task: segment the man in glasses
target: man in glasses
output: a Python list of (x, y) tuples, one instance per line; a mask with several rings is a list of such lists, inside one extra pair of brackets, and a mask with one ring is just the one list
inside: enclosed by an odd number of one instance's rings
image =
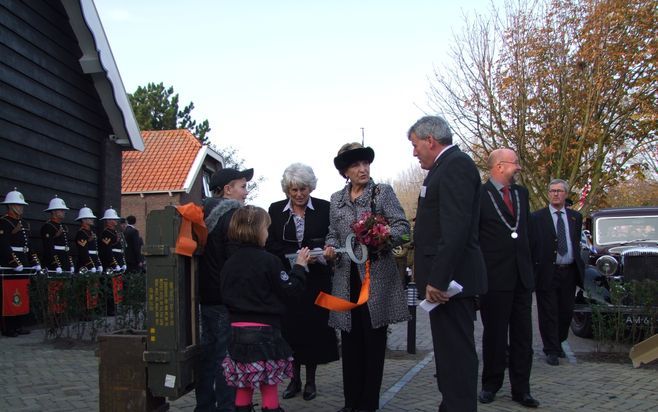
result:
[(547, 364), (554, 366), (559, 365), (559, 358), (567, 357), (562, 348), (562, 342), (566, 341), (573, 313), (576, 285), (583, 286), (584, 266), (579, 247), (582, 229), (582, 214), (566, 206), (569, 189), (567, 182), (560, 179), (553, 179), (548, 186), (549, 206), (533, 213), (531, 217), (532, 227), (531, 240), (536, 277), (536, 292), (539, 327)]
[(221, 299), (220, 282), (220, 273), (225, 262), (232, 252), (228, 246), (227, 232), (232, 215), (239, 207), (244, 205), (248, 193), (247, 184), (253, 177), (253, 169), (239, 171), (232, 168), (226, 168), (218, 171), (211, 176), (209, 187), (214, 196), (204, 200), (204, 217), (208, 232), (207, 244), (200, 264), (199, 279), (199, 293), (201, 320), (201, 336), (202, 354), (200, 358), (198, 382), (195, 389), (197, 404), (194, 412), (211, 411), (234, 411), (235, 390), (227, 385), (220, 365), (226, 355), (230, 328), (228, 312)]
[(483, 326), (483, 358), (482, 389), (478, 398), (482, 404), (494, 401), (496, 392), (502, 387), (506, 367), (508, 371), (513, 400), (524, 406), (536, 408), (540, 403), (531, 396), (529, 380), (532, 364), (532, 324), (531, 311), (534, 280), (529, 240), (529, 195), (527, 189), (515, 183), (516, 177), (521, 171), (518, 157), (512, 149), (502, 148), (491, 152), (487, 163), (490, 173), (489, 179), (482, 187), (479, 232), (480, 245), (485, 261), (488, 279), (488, 292), (481, 297), (481, 315)]

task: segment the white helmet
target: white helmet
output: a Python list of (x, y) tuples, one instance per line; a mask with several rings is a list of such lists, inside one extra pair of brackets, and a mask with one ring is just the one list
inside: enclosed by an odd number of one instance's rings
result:
[(116, 210), (111, 207), (109, 209), (105, 210), (104, 215), (101, 219), (102, 220), (119, 220), (121, 219), (118, 215), (116, 211)]
[(64, 200), (55, 195), (55, 197), (54, 198), (50, 200), (49, 206), (48, 208), (43, 211), (45, 212), (53, 211), (56, 210), (69, 210), (64, 201)]
[(14, 190), (7, 193), (5, 200), (0, 204), (12, 204), (29, 205), (25, 201), (24, 197), (21, 192), (17, 191), (15, 187)]
[(84, 207), (79, 210), (79, 212), (78, 217), (74, 220), (90, 219), (94, 219), (98, 218), (94, 215), (92, 210), (85, 205)]

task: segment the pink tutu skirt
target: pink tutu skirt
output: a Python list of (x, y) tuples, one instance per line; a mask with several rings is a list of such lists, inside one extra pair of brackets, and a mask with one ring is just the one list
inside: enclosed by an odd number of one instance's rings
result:
[(230, 356), (226, 356), (222, 363), (224, 374), (228, 385), (232, 387), (242, 388), (247, 387), (258, 387), (262, 384), (270, 385), (282, 383), (285, 380), (293, 377), (292, 358), (274, 360), (258, 361), (247, 363), (238, 362), (231, 359)]

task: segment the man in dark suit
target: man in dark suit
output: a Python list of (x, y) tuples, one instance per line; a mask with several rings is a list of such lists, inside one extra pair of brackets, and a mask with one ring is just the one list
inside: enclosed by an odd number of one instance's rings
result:
[[(430, 311), (430, 318), (439, 390), (443, 394), (439, 412), (465, 412), (477, 410), (477, 383), (478, 361), (474, 340), (474, 322), (476, 318), (476, 295), (486, 292), (486, 277), (484, 263), (478, 240), (478, 229), (481, 180), (477, 169), (471, 158), (452, 144), (452, 134), (449, 126), (443, 118), (436, 116), (428, 116), (420, 119), (409, 130), (408, 137), (412, 144), (414, 156), (418, 158), (422, 168), (429, 171), (420, 192), (414, 233), (415, 251), (415, 275), (420, 297), (441, 304)], [(463, 286), (463, 291), (455, 296), (449, 297), (446, 290), (453, 279)]]
[(131, 215), (126, 218), (127, 225), (123, 231), (123, 234), (126, 242), (125, 257), (128, 272), (141, 272), (143, 264), (143, 260), (141, 250), (142, 241), (138, 229), (134, 226), (136, 222), (136, 217)]
[(531, 217), (532, 226), (531, 241), (536, 277), (536, 295), (537, 299), (539, 327), (547, 363), (554, 366), (559, 365), (558, 358), (566, 356), (560, 344), (567, 339), (574, 306), (576, 286), (583, 284), (584, 268), (579, 246), (582, 228), (582, 214), (565, 206), (569, 190), (567, 182), (560, 179), (553, 179), (549, 185), (549, 206), (533, 213)]
[(486, 266), (488, 281), (488, 292), (481, 297), (481, 316), (484, 329), (482, 338), (483, 356), (482, 389), (478, 400), (483, 403), (491, 403), (503, 383), (505, 370), (508, 365), (513, 400), (527, 407), (536, 407), (540, 404), (530, 394), (529, 381), (533, 355), (531, 310), (534, 281), (529, 241), (529, 199), (527, 189), (514, 183), (516, 175), (521, 171), (517, 156), (512, 149), (495, 149), (489, 156), (487, 165), (490, 172), (490, 178), (482, 187), (479, 229), (479, 238)]

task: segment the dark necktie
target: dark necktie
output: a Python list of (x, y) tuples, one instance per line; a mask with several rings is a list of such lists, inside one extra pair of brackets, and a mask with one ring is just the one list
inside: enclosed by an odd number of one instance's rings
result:
[(557, 217), (557, 250), (560, 256), (565, 256), (568, 251), (567, 243), (565, 226), (563, 220), (561, 216), (563, 212), (561, 211), (556, 211)]
[(503, 193), (503, 200), (511, 214), (514, 215), (514, 210), (510, 194), (510, 189), (506, 186), (504, 186), (501, 190)]

